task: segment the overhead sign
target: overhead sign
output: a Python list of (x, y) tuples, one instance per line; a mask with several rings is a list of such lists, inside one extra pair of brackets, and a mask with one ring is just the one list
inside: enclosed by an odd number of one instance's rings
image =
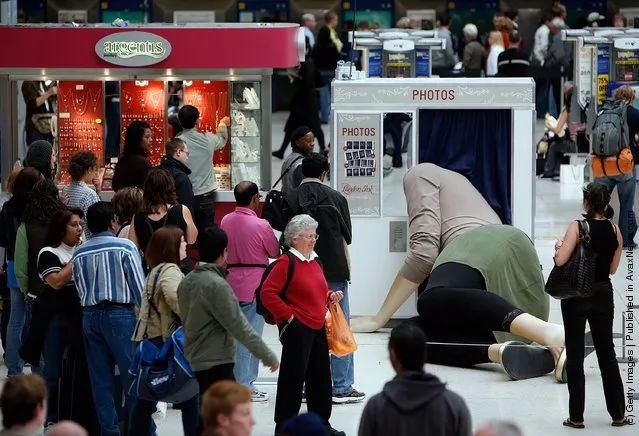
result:
[(165, 39), (152, 33), (136, 31), (121, 31), (103, 38), (96, 44), (95, 49), (97, 55), (105, 61), (115, 65), (130, 67), (143, 67), (153, 65), (159, 63), (168, 58), (171, 53), (171, 44)]

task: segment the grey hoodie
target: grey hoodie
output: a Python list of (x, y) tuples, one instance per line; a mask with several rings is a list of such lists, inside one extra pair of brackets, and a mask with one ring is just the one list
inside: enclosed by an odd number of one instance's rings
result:
[(440, 436), (472, 436), (471, 416), (464, 400), (457, 394), (449, 390), (436, 376), (422, 372), (407, 371), (398, 375), (386, 384), (382, 392), (372, 397), (365, 406), (359, 426), (359, 436), (413, 436), (417, 435)]

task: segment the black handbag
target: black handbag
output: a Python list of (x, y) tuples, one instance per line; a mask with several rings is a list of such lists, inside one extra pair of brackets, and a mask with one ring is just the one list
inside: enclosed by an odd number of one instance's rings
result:
[(578, 221), (579, 227), (579, 241), (572, 254), (568, 262), (562, 266), (555, 265), (551, 271), (545, 286), (545, 292), (551, 296), (559, 300), (576, 298), (587, 298), (594, 295), (594, 277), (597, 254), (590, 248), (590, 239), (589, 226), (586, 220)]
[(274, 189), (277, 185), (292, 168), (295, 163), (304, 157), (299, 156), (288, 166), (274, 184), (273, 187), (266, 196), (263, 207), (262, 216), (263, 219), (267, 220), (273, 229), (278, 231), (283, 232), (287, 224), (294, 215), (290, 206), (287, 200), (287, 195), (279, 191)]

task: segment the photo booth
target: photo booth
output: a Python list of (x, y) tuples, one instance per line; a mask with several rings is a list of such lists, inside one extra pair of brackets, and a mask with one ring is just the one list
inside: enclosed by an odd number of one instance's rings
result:
[[(374, 315), (380, 307), (393, 280), (408, 251), (408, 219), (402, 183), (406, 169), (419, 163), (430, 162), (465, 175), (482, 194), (505, 222), (520, 228), (534, 240), (535, 178), (533, 137), (534, 129), (534, 81), (528, 78), (441, 79), (385, 79), (337, 80), (333, 82), (331, 136), (331, 185), (348, 199), (353, 229), (353, 240), (350, 251), (352, 269), (351, 276), (350, 304), (352, 316)], [(384, 120), (387, 114), (405, 113), (413, 120), (404, 168), (398, 168), (383, 176)], [(416, 315), (415, 299), (411, 299), (395, 314), (401, 318)]]

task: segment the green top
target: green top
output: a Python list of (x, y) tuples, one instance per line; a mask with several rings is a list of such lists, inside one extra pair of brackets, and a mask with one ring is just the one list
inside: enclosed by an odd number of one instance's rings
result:
[(16, 241), (14, 259), (14, 272), (21, 291), (25, 297), (28, 293), (29, 289), (28, 259), (29, 247), (25, 223), (21, 223), (16, 234)]
[[(459, 263), (474, 268), (482, 274), (488, 291), (500, 296), (518, 308), (547, 322), (549, 315), (549, 299), (544, 290), (545, 283), (537, 253), (533, 244), (529, 237), (519, 229), (506, 225), (485, 225), (469, 231), (459, 236), (440, 253), (433, 267), (433, 271), (441, 264), (452, 262)], [(494, 332), (498, 341), (519, 340), (529, 343), (532, 341), (502, 332)]]
[(178, 302), (185, 335), (184, 354), (194, 371), (203, 371), (222, 364), (234, 363), (236, 352), (236, 340), (246, 347), (250, 352), (266, 365), (270, 366), (277, 362), (277, 357), (268, 347), (254, 330), (243, 313), (232, 289), (226, 280), (228, 272), (218, 264), (200, 264), (183, 279), (178, 288)]

